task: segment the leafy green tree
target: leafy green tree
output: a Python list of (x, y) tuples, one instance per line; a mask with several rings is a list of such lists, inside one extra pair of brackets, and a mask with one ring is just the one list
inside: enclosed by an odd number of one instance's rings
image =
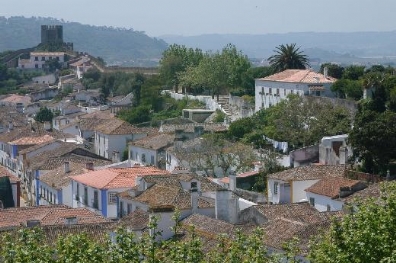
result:
[(254, 127), (252, 119), (247, 117), (248, 118), (242, 118), (235, 121), (231, 123), (228, 130), (228, 134), (233, 138), (240, 139), (242, 138), (247, 134), (252, 132)]
[(242, 73), (241, 77), (241, 81), (240, 88), (234, 88), (230, 91), (232, 95), (239, 96), (247, 95), (254, 96), (255, 94), (255, 79), (258, 78), (263, 78), (273, 74), (273, 70), (272, 68), (267, 66), (262, 66), (264, 67), (250, 67), (246, 72)]
[(40, 122), (44, 122), (48, 121), (51, 122), (54, 116), (51, 110), (46, 107), (42, 107), (36, 115), (35, 118), (36, 121)]
[(186, 71), (188, 67), (193, 67), (197, 66), (203, 57), (203, 53), (202, 50), (189, 48), (183, 45), (173, 44), (168, 47), (163, 53), (160, 62), (160, 73), (161, 77), (167, 86), (176, 88), (176, 92), (179, 85), (179, 79), (178, 75)]
[[(360, 105), (359, 111), (356, 115), (353, 128), (350, 134), (349, 139), (353, 148), (354, 155), (360, 160), (362, 161), (364, 171), (371, 173), (377, 173), (385, 175), (391, 160), (396, 158), (396, 139), (394, 135), (396, 134), (396, 126), (394, 125), (396, 120), (396, 113), (390, 111), (378, 112), (365, 108), (364, 105)], [(371, 102), (367, 102), (368, 105)]]
[(341, 79), (344, 71), (344, 67), (340, 66), (336, 64), (330, 63), (323, 63), (325, 64), (321, 64), (320, 71), (323, 75), (324, 73), (324, 68), (327, 68), (328, 72), (328, 75), (337, 79)]
[(339, 98), (351, 98), (355, 100), (360, 100), (363, 96), (363, 86), (362, 81), (358, 80), (343, 79), (339, 79), (331, 86), (331, 90), (336, 93)]
[(381, 194), (379, 198), (373, 198), (357, 201), (354, 207), (350, 208), (351, 213), (346, 215), (340, 220), (334, 220), (329, 231), (319, 238), (315, 239), (311, 244), (311, 251), (309, 255), (312, 262), (384, 262), (394, 262), (396, 251), (395, 241), (396, 239), (396, 215), (396, 186), (395, 182), (386, 182), (381, 185)]
[(273, 51), (276, 53), (268, 58), (269, 64), (273, 67), (275, 72), (279, 72), (283, 71), (287, 69), (304, 69), (309, 66), (309, 58), (301, 50), (300, 52), (300, 47), (296, 47), (296, 43), (291, 43), (293, 44), (280, 45)]
[(358, 80), (360, 78), (364, 75), (364, 71), (365, 67), (363, 66), (352, 65), (347, 67), (346, 67), (343, 73), (342, 77), (346, 79), (354, 80)]

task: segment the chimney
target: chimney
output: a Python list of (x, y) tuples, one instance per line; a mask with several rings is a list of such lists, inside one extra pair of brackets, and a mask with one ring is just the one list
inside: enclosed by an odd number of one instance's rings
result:
[(65, 161), (64, 164), (64, 173), (69, 173), (70, 171), (70, 166), (68, 161)]
[(328, 78), (328, 68), (326, 65), (324, 68), (324, 77), (327, 78)]
[(46, 131), (50, 131), (51, 129), (51, 123), (47, 121), (45, 122), (44, 123), (44, 128)]
[(341, 148), (340, 146), (339, 153), (339, 164), (343, 165), (347, 164), (348, 158), (348, 151), (347, 147), (343, 146)]
[(221, 220), (234, 224), (238, 222), (238, 215), (239, 209), (238, 198), (232, 196), (232, 192), (229, 191), (225, 189), (221, 189), (216, 191), (215, 202), (215, 218)]
[(119, 152), (117, 151), (113, 151), (112, 160), (113, 163), (117, 163), (120, 162)]
[(231, 191), (235, 191), (236, 189), (236, 175), (235, 171), (230, 171), (229, 174), (229, 190)]
[(9, 131), (13, 130), (13, 125), (12, 121), (9, 121), (8, 127)]
[(89, 170), (94, 170), (94, 166), (93, 162), (87, 162), (86, 165), (86, 169)]
[(191, 194), (191, 202), (192, 212), (193, 214), (197, 213), (198, 209), (198, 203), (199, 193), (197, 189), (196, 188), (192, 188), (190, 192)]

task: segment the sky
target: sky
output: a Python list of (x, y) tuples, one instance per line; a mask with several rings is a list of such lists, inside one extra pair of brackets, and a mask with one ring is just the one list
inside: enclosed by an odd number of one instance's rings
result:
[(181, 35), (188, 36), (206, 34), (260, 34), (298, 32), (345, 32), (368, 31), (387, 31), (396, 30), (396, 0), (383, 0), (379, 1), (367, 0), (193, 0), (52, 0), (0, 0), (0, 16), (51, 17), (68, 21), (92, 25), (131, 28), (138, 31), (143, 31), (150, 36), (155, 37), (166, 35)]

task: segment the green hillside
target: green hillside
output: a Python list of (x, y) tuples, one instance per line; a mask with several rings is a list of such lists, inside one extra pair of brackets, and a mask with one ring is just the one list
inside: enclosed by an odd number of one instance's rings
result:
[(162, 53), (167, 47), (167, 43), (162, 40), (150, 37), (142, 32), (131, 29), (84, 25), (79, 23), (62, 21), (51, 18), (31, 17), (33, 18), (17, 17), (4, 18), (0, 16), (0, 52), (8, 50), (14, 50), (32, 47), (38, 45), (41, 40), (41, 25), (63, 25), (63, 37), (65, 42), (74, 42), (74, 50), (82, 52), (87, 52), (92, 55), (102, 57), (109, 65), (152, 66), (156, 65)]

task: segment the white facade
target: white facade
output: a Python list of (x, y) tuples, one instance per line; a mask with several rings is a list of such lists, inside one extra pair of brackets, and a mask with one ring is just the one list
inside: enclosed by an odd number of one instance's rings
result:
[(291, 203), (296, 203), (300, 202), (307, 201), (307, 196), (305, 190), (314, 184), (319, 181), (318, 179), (314, 180), (291, 181), (287, 182), (280, 180), (273, 179), (269, 178), (267, 182), (267, 187), (268, 201), (274, 204)]
[(332, 83), (318, 83), (322, 88), (318, 90), (312, 90), (312, 86), (316, 83), (291, 82), (277, 81), (273, 81), (261, 79), (255, 79), (255, 113), (261, 109), (266, 109), (273, 105), (277, 104), (291, 94), (295, 94), (301, 96), (308, 95), (319, 96), (332, 97), (334, 96), (330, 89)]
[(104, 216), (108, 218), (117, 218), (117, 194), (127, 190), (127, 188), (107, 189), (97, 189), (77, 182), (72, 179), (72, 207), (84, 207), (88, 209)]
[(319, 212), (330, 211), (338, 211), (342, 210), (344, 203), (344, 202), (337, 200), (335, 200), (329, 197), (309, 192), (306, 192), (307, 199), (313, 207), (314, 206)]
[(58, 60), (59, 63), (62, 64), (65, 62), (65, 54), (62, 52), (31, 52), (30, 55), (30, 59), (19, 59), (18, 64), (18, 69), (42, 69), (46, 62), (53, 59)]
[(129, 145), (129, 159), (143, 164), (146, 165), (151, 165), (158, 166), (158, 160), (157, 151), (152, 149), (147, 149), (139, 147), (133, 145)]
[(142, 134), (138, 134), (116, 135), (109, 135), (98, 132), (95, 132), (95, 153), (105, 158), (112, 159), (113, 152), (118, 152), (121, 157), (123, 153), (127, 146), (128, 141), (140, 139), (147, 136), (147, 133)]

